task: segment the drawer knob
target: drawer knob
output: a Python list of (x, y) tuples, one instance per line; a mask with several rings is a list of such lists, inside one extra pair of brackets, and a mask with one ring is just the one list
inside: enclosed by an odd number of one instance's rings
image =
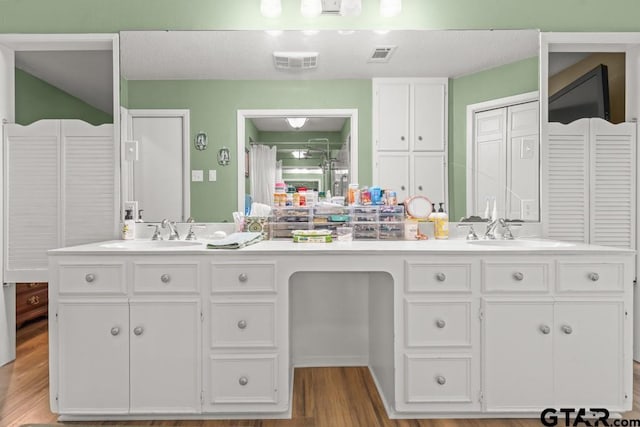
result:
[(590, 272), (588, 276), (590, 280), (594, 282), (598, 281), (600, 277), (598, 273), (592, 272), (591, 274)]
[(513, 278), (517, 281), (522, 281), (524, 278), (524, 274), (521, 272), (516, 272), (513, 274)]
[(446, 279), (446, 274), (440, 272), (436, 274), (436, 279), (441, 282), (444, 282)]
[(401, 141), (404, 141), (405, 139), (404, 135), (403, 137), (402, 135), (400, 138)]
[(246, 273), (242, 273), (238, 276), (238, 280), (241, 282), (247, 282), (248, 279), (248, 275)]
[(539, 328), (542, 333), (546, 335), (550, 333), (551, 331), (550, 327), (547, 325), (541, 325), (540, 328)]
[(115, 336), (119, 335), (120, 331), (120, 328), (118, 327), (112, 327), (110, 333), (111, 331), (111, 335)]
[(238, 381), (241, 386), (246, 386), (248, 383), (248, 378), (243, 376), (241, 377), (240, 377)]
[(170, 275), (168, 274), (162, 274), (160, 280), (164, 283), (169, 283), (171, 279)]
[(237, 327), (240, 329), (245, 329), (247, 327), (247, 323), (246, 320), (240, 320), (239, 322), (238, 320)]
[(91, 283), (95, 281), (96, 277), (95, 274), (90, 273), (85, 276), (85, 279), (87, 283)]
[(568, 335), (572, 334), (573, 331), (571, 326), (567, 325), (563, 325), (561, 328), (561, 329), (564, 333)]
[(442, 319), (437, 319), (435, 323), (437, 327), (441, 329), (445, 327), (446, 326), (446, 322)]
[(144, 330), (142, 327), (135, 327), (133, 331), (136, 336), (141, 336), (143, 334)]
[(444, 376), (438, 375), (440, 376), (436, 376), (435, 380), (439, 385), (443, 385), (446, 384), (446, 378)]
[(405, 190), (405, 186), (403, 185), (401, 186), (401, 190), (405, 191), (403, 190)]
[(421, 141), (423, 140), (423, 137), (422, 136), (418, 136), (418, 140)]

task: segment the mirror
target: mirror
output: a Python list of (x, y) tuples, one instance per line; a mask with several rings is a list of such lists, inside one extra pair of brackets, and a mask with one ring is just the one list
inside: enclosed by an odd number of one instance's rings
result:
[[(190, 109), (190, 167), (192, 171), (203, 171), (204, 181), (189, 182), (191, 215), (199, 221), (231, 221), (231, 215), (244, 201), (246, 151), (237, 142), (238, 135), (245, 130), (245, 122), (239, 123), (238, 111), (253, 109), (357, 109), (360, 118), (357, 128), (359, 139), (357, 152), (348, 159), (359, 164), (356, 172), (350, 163), (351, 180), (363, 185), (373, 185), (372, 175), (374, 144), (372, 140), (372, 79), (376, 77), (449, 77), (448, 142), (449, 211), (452, 220), (467, 215), (467, 105), (536, 91), (538, 84), (538, 30), (472, 31), (448, 31), (400, 30), (387, 32), (326, 30), (313, 34), (297, 31), (270, 32), (250, 31), (121, 31), (122, 107), (133, 109)], [(276, 69), (273, 53), (282, 51), (317, 52), (317, 67), (306, 70), (295, 69), (296, 61), (291, 59), (288, 69)], [(396, 46), (388, 62), (369, 61), (376, 48)], [(192, 143), (198, 132), (208, 133), (208, 149), (199, 152)], [(216, 155), (224, 146), (231, 148), (229, 166), (218, 165)], [(208, 178), (213, 169), (215, 181)]]

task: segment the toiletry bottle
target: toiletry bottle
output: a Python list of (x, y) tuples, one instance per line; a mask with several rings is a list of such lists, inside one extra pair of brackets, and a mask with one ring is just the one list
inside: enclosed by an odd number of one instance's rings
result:
[(436, 217), (436, 222), (435, 239), (441, 240), (448, 239), (449, 227), (448, 214), (444, 211), (443, 202), (439, 202), (440, 207)]
[(143, 209), (139, 209), (138, 212), (138, 217), (136, 221), (138, 223), (143, 223), (144, 221), (142, 217), (142, 212), (144, 211)]
[(494, 196), (493, 201), (493, 207), (492, 214), (490, 219), (493, 221), (497, 219), (497, 206), (496, 199)]
[(437, 217), (437, 210), (435, 206), (435, 203), (432, 203), (432, 210), (430, 214), (428, 215), (427, 220), (434, 223), (434, 228), (435, 226), (435, 225)]
[(124, 221), (122, 229), (122, 240), (133, 240), (135, 237), (135, 221), (133, 218), (132, 209), (127, 209), (126, 212)]

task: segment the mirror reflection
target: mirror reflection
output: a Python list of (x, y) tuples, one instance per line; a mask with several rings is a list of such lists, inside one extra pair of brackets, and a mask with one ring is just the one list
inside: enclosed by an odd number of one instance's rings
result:
[[(357, 129), (360, 141), (355, 156), (337, 158), (343, 146), (330, 136), (310, 135), (299, 137), (304, 130), (270, 139), (268, 131), (253, 140), (254, 145), (274, 146), (283, 163), (283, 177), (294, 185), (305, 183), (337, 193), (336, 181), (344, 178), (343, 170), (347, 171), (348, 180), (363, 185), (386, 185), (374, 181), (376, 142), (373, 138), (373, 78), (448, 78), (446, 117), (446, 184), (450, 217), (456, 220), (469, 213), (469, 184), (467, 106), (538, 90), (538, 30), (493, 31), (423, 31), (403, 30), (378, 33), (371, 31), (340, 32), (327, 30), (311, 35), (296, 31), (285, 31), (277, 35), (261, 31), (128, 31), (121, 32), (122, 105), (129, 109), (188, 109), (190, 113), (190, 134), (186, 143), (190, 152), (190, 170), (182, 174), (190, 192), (190, 214), (199, 221), (230, 221), (232, 212), (244, 205), (244, 199), (251, 189), (251, 173), (245, 177), (245, 147), (251, 146), (247, 136), (242, 144), (237, 142), (238, 135), (251, 125), (238, 121), (238, 111), (252, 109), (355, 109), (360, 114)], [(200, 131), (208, 134), (208, 149), (199, 152), (194, 146), (195, 137)], [(290, 56), (283, 62), (281, 52), (302, 52), (313, 55), (314, 61), (299, 60)], [(225, 146), (230, 148), (229, 166), (218, 165), (216, 154)], [(305, 169), (305, 177), (293, 173), (295, 163), (302, 163), (303, 158), (316, 171)], [(489, 167), (506, 168), (503, 156), (488, 156)], [(377, 48), (386, 48), (389, 53), (382, 61), (375, 61)], [(285, 164), (284, 158), (295, 151), (302, 157)], [(500, 181), (492, 184), (506, 194), (508, 182)], [(202, 171), (203, 180), (192, 180), (194, 171)], [(314, 137), (330, 139), (328, 148)], [(351, 164), (357, 159), (360, 166), (356, 171)], [(303, 66), (313, 62), (313, 68)]]

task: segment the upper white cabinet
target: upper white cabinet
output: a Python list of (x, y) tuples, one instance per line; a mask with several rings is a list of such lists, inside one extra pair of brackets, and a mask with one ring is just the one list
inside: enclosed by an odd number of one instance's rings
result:
[(5, 222), (5, 281), (10, 282), (48, 281), (46, 251), (59, 247), (112, 239), (117, 235), (119, 192), (118, 174), (119, 152), (114, 143), (113, 124), (94, 126), (78, 120), (42, 120), (27, 126), (8, 124), (4, 126), (4, 164), (6, 176), (4, 204)]
[(448, 86), (447, 79), (373, 79), (373, 137), (375, 146), (373, 172), (373, 183), (397, 192), (398, 200), (402, 201), (411, 195), (424, 195), (435, 203), (447, 201), (447, 90)]
[(635, 248), (635, 186), (636, 162), (635, 157), (636, 123), (612, 124), (600, 119), (582, 119), (567, 125), (548, 123), (548, 133), (543, 145), (542, 177), (544, 202), (542, 211), (545, 236), (553, 239), (629, 248)]

